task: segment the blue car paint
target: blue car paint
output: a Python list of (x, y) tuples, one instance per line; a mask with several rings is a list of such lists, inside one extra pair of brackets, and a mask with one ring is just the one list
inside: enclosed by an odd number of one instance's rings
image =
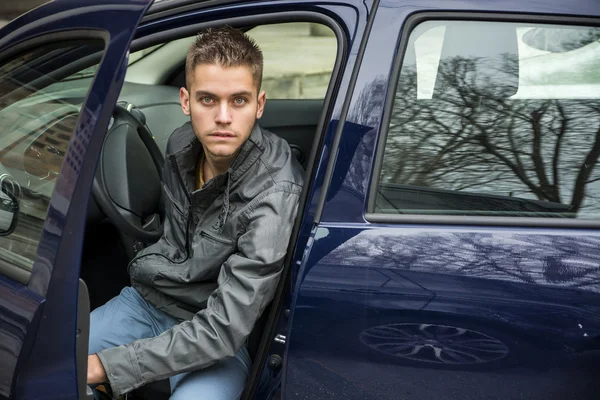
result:
[[(280, 315), (279, 332), (288, 337), (283, 374), (263, 368), (263, 379), (267, 384), (260, 387), (255, 398), (269, 398), (282, 375), (284, 398), (444, 398), (459, 394), (467, 398), (501, 398), (502, 389), (532, 372), (527, 370), (508, 373), (501, 371), (484, 383), (486, 373), (483, 369), (449, 376), (448, 372), (409, 362), (402, 363), (365, 345), (371, 328), (409, 321), (441, 321), (479, 327), (484, 320), (487, 328), (525, 345), (521, 358), (545, 360), (544, 351), (571, 349), (573, 353), (597, 345), (592, 339), (600, 334), (600, 299), (595, 286), (576, 290), (574, 277), (543, 284), (500, 273), (487, 259), (510, 244), (510, 263), (538, 261), (535, 243), (552, 243), (554, 261), (575, 255), (583, 260), (594, 262), (593, 244), (599, 239), (597, 231), (569, 229), (401, 225), (370, 223), (365, 218), (372, 164), (381, 128), (384, 106), (402, 26), (410, 14), (426, 11), (498, 11), (516, 13), (600, 16), (600, 6), (591, 0), (521, 2), (511, 0), (493, 1), (421, 1), (381, 0), (354, 88), (349, 86), (372, 1), (337, 1), (320, 2), (302, 1), (249, 3), (191, 12), (141, 25), (135, 36), (141, 37), (186, 23), (244, 14), (289, 9), (310, 4), (313, 10), (334, 15), (345, 31), (348, 47), (341, 71), (340, 83), (332, 101), (321, 149), (318, 154), (292, 264), (290, 290), (283, 309), (291, 309), (291, 316)], [(54, 269), (40, 323), (34, 345), (19, 380), (19, 398), (75, 398), (75, 323), (80, 252), (87, 200), (103, 132), (124, 73), (122, 59), (137, 18), (142, 12), (146, 1), (126, 2), (132, 8), (128, 18), (103, 26), (87, 8), (87, 1), (57, 2), (28, 14), (1, 31), (0, 50), (23, 38), (55, 29), (100, 25), (115, 37), (85, 109), (96, 128), (90, 135), (89, 154), (77, 182), (63, 182), (71, 196), (68, 218), (57, 205), (56, 193), (51, 204), (53, 227), (47, 222), (34, 270)], [(531, 387), (520, 385), (514, 397), (583, 398), (598, 392), (591, 380), (598, 367), (593, 363), (589, 369), (562, 370), (569, 380), (559, 381), (553, 391), (534, 391), (537, 380), (531, 379)], [(23, 312), (26, 325), (45, 298), (0, 276), (2, 300), (11, 299), (17, 310), (15, 297), (29, 301)], [(464, 272), (457, 263), (467, 246), (479, 245), (474, 255), (480, 262), (480, 270)], [(75, 6), (81, 11), (67, 23), (59, 13)], [(339, 149), (332, 148), (340, 119), (343, 124)], [(321, 196), (326, 198), (320, 221), (314, 222)], [(335, 162), (330, 182), (325, 181), (328, 162)], [(274, 343), (268, 352), (282, 354), (281, 345)], [(43, 26), (31, 28), (42, 16), (49, 17)], [(342, 114), (347, 95), (350, 99), (348, 116)], [(361, 93), (370, 93), (369, 103), (361, 103)], [(109, 89), (97, 82), (111, 82)]]
[[(583, 285), (577, 274), (559, 273), (552, 277), (552, 263), (580, 262), (586, 265), (599, 265), (597, 246), (599, 236), (597, 230), (493, 227), (370, 223), (366, 218), (368, 195), (376, 147), (380, 140), (384, 104), (396, 77), (392, 76), (393, 62), (397, 58), (402, 29), (409, 16), (422, 12), (495, 12), (536, 15), (552, 13), (585, 17), (600, 16), (598, 2), (432, 1), (411, 2), (384, 0), (379, 4), (345, 122), (331, 180), (328, 187), (322, 217), (316, 228), (305, 221), (304, 230), (313, 229), (314, 244), (302, 255), (298, 251), (294, 265), (301, 264), (294, 291), (293, 320), (289, 329), (284, 390), (287, 399), (316, 397), (357, 399), (438, 398), (541, 398), (587, 399), (600, 393), (596, 378), (600, 368), (597, 355), (600, 333), (600, 268), (584, 270), (589, 283)], [(522, 369), (500, 369), (487, 373), (485, 366), (475, 366), (466, 371), (448, 372), (435, 365), (397, 357), (374, 350), (373, 333), (412, 323), (483, 328), (513, 344), (518, 359), (527, 361)], [(470, 255), (476, 267), (469, 269), (463, 259)], [(525, 265), (524, 270), (513, 273), (510, 268)], [(503, 256), (507, 266), (493, 262)]]
[[(75, 133), (65, 157), (79, 157), (83, 160), (78, 171), (64, 163), (53, 194), (30, 280), (27, 288), (17, 285), (17, 290), (7, 277), (0, 276), (0, 299), (4, 305), (0, 312), (15, 313), (21, 317), (18, 340), (27, 344), (18, 354), (19, 360), (0, 360), (0, 364), (17, 364), (13, 394), (14, 398), (77, 398), (75, 350), (78, 282), (85, 220), (92, 181), (106, 128), (124, 78), (126, 68), (125, 57), (136, 26), (149, 5), (149, 0), (132, 0), (125, 2), (114, 0), (100, 0), (93, 4), (83, 1), (56, 1), (31, 11), (0, 30), (0, 53), (39, 37), (61, 31), (95, 32), (107, 39), (107, 49), (93, 85), (89, 92)], [(75, 150), (75, 142), (85, 145), (82, 152)]]

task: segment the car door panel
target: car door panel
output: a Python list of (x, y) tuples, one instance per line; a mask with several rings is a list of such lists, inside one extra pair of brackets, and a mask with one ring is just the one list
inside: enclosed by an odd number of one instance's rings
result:
[[(501, 399), (519, 398), (523, 392), (529, 398), (589, 398), (599, 390), (595, 383), (599, 360), (597, 354), (600, 333), (598, 279), (597, 243), (600, 236), (582, 231), (532, 235), (528, 230), (458, 229), (437, 230), (411, 226), (371, 229), (323, 223), (318, 230), (312, 250), (298, 295), (294, 317), (290, 357), (297, 365), (288, 371), (287, 384), (306, 391), (313, 390), (306, 382), (319, 381), (318, 386), (349, 398), (397, 398), (398, 393), (425, 393), (431, 398), (477, 398), (493, 392)], [(575, 262), (590, 266), (589, 270), (557, 273), (555, 281), (547, 279), (553, 261), (563, 259), (563, 265)], [(470, 348), (476, 350), (459, 358), (450, 353), (452, 342), (460, 349)], [(434, 338), (447, 337), (447, 347), (437, 355)], [(318, 378), (324, 372), (329, 379)], [(482, 374), (490, 377), (482, 382)]]
[[(294, 308), (288, 347), (285, 398), (366, 398), (473, 399), (477, 398), (580, 399), (593, 398), (600, 390), (595, 378), (600, 368), (599, 348), (600, 318), (598, 230), (586, 222), (567, 228), (551, 222), (510, 222), (480, 223), (437, 215), (388, 217), (366, 213), (378, 146), (384, 146), (381, 136), (386, 101), (394, 99), (394, 59), (401, 56), (407, 38), (400, 33), (411, 13), (434, 11), (440, 3), (429, 1), (413, 7), (404, 1), (380, 1), (343, 129), (320, 220), (312, 231), (294, 289)], [(449, 11), (503, 11), (507, 13), (564, 13), (599, 16), (586, 2), (570, 3), (568, 11), (563, 4), (527, 5), (514, 2), (489, 3), (456, 1), (444, 3), (444, 19), (459, 18)], [(398, 190), (396, 202), (417, 202), (428, 193), (413, 194), (395, 186), (388, 193)], [(485, 205), (498, 200), (505, 206), (517, 200), (491, 197), (478, 199)], [(459, 195), (445, 201), (449, 204), (465, 203), (467, 196)], [(388, 40), (398, 36), (398, 43)], [(534, 207), (548, 207), (537, 202)]]
[[(61, 58), (43, 60), (43, 52), (56, 43), (79, 43), (97, 39), (104, 43), (104, 54), (79, 61), (88, 66), (100, 62), (91, 86), (82, 88), (80, 117), (70, 122), (64, 129), (74, 129), (63, 139), (43, 139), (53, 143), (64, 139), (64, 146), (53, 150), (70, 162), (53, 165), (57, 172), (54, 185), (46, 192), (40, 191), (48, 201), (38, 245), (33, 249), (31, 273), (20, 284), (5, 276), (0, 276), (3, 288), (0, 292), (2, 321), (15, 321), (2, 324), (0, 343), (12, 343), (7, 357), (1, 357), (3, 375), (1, 398), (13, 397), (24, 398), (77, 398), (76, 332), (78, 304), (79, 268), (86, 208), (97, 159), (110, 116), (124, 77), (126, 53), (136, 26), (150, 2), (141, 0), (123, 2), (110, 0), (90, 3), (75, 1), (56, 1), (38, 8), (13, 21), (0, 30), (0, 66), (14, 69), (15, 65), (3, 64), (22, 53), (34, 54), (33, 59), (42, 61), (11, 81), (3, 81), (4, 93), (11, 93), (2, 99), (3, 107), (28, 96), (27, 90), (38, 90), (49, 99), (42, 89), (65, 77), (69, 70), (78, 66), (69, 63), (67, 51), (61, 51)], [(36, 116), (43, 117), (44, 107), (35, 106)], [(26, 110), (26, 101), (20, 101), (18, 109)], [(29, 74), (40, 71), (39, 79)], [(37, 56), (30, 49), (42, 49)], [(42, 143), (29, 148), (45, 148)], [(28, 82), (31, 86), (19, 86), (21, 82)], [(62, 63), (53, 62), (60, 59)]]

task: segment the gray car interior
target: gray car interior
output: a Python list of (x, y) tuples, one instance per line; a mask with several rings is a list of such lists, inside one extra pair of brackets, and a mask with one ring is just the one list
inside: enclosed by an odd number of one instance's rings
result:
[[(96, 283), (89, 288), (89, 296), (92, 309), (104, 303), (117, 293), (123, 287), (129, 284), (129, 278), (125, 268), (131, 256), (128, 249), (127, 239), (120, 235), (115, 236), (115, 228), (109, 224), (98, 224), (94, 230), (87, 231), (83, 257), (82, 278), (86, 281)], [(317, 126), (322, 112), (324, 100), (319, 99), (315, 100), (307, 99), (298, 100), (268, 99), (267, 93), (267, 101), (263, 115), (259, 122), (260, 126), (285, 139), (304, 168), (306, 167), (317, 130)], [(179, 100), (179, 87), (166, 85), (148, 85), (125, 82), (118, 101), (130, 103), (143, 112), (148, 127), (164, 156), (168, 138), (174, 130), (189, 120), (182, 112)], [(166, 398), (170, 392), (168, 380), (160, 380), (138, 389), (139, 395), (151, 398)], [(253, 359), (262, 337), (261, 333), (269, 312), (265, 312), (258, 322), (255, 330), (249, 339), (249, 349)], [(114, 241), (109, 250), (94, 244), (105, 240), (110, 236)], [(89, 215), (98, 213), (95, 203), (91, 201)], [(139, 196), (152, 197), (151, 192), (146, 196), (142, 190)]]
[[(119, 292), (121, 288), (129, 284), (129, 278), (125, 267), (133, 255), (132, 251), (136, 245), (131, 243), (131, 239), (125, 236), (107, 221), (92, 197), (88, 210), (88, 224), (95, 227), (87, 231), (83, 257), (82, 276), (86, 282), (94, 281), (98, 284), (89, 286), (91, 309), (103, 304)], [(296, 100), (268, 99), (268, 94), (264, 113), (259, 123), (262, 127), (287, 140), (298, 159), (305, 168), (311, 151), (323, 105), (323, 99), (313, 100), (308, 99)], [(119, 102), (126, 102), (133, 105), (144, 113), (147, 125), (163, 155), (170, 133), (190, 119), (182, 113), (179, 98), (179, 87), (171, 85), (149, 85), (125, 82), (119, 98)], [(138, 196), (143, 197), (142, 201), (153, 201), (152, 191), (138, 190)], [(112, 240), (109, 251), (97, 243)], [(120, 174), (129, 175), (124, 169)]]
[[(311, 149), (319, 118), (322, 112), (323, 100), (307, 100), (269, 99), (267, 94), (267, 100), (263, 116), (259, 121), (260, 126), (283, 138), (288, 142), (299, 161), (305, 167)], [(190, 119), (182, 113), (179, 98), (179, 88), (174, 86), (160, 85), (147, 85), (125, 82), (119, 100), (133, 104), (144, 113), (148, 127), (153, 134), (160, 149), (164, 153), (169, 135), (177, 128)]]

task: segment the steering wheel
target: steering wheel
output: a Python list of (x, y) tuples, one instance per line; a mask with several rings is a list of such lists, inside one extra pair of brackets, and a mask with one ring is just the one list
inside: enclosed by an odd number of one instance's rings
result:
[(158, 210), (160, 209), (162, 189), (162, 172), (164, 158), (145, 122), (145, 115), (131, 104), (124, 106), (117, 104), (113, 113), (113, 121), (106, 136), (92, 188), (92, 194), (99, 208), (121, 232), (133, 239), (143, 243), (154, 243), (163, 235), (163, 221)]

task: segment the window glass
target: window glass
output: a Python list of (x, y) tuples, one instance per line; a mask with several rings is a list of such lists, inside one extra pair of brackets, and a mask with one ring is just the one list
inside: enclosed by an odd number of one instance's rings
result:
[(161, 47), (165, 45), (164, 44), (160, 44), (144, 49), (131, 53), (131, 54), (128, 59), (128, 66), (130, 66), (135, 63), (151, 54), (156, 50)]
[(411, 33), (398, 80), (385, 146), (375, 207), (378, 213), (600, 218), (600, 169), (597, 164), (600, 153), (600, 28), (490, 22), (430, 21), (420, 25)]
[(262, 50), (264, 59), (263, 84), (262, 88), (267, 92), (267, 98), (278, 99), (324, 99), (333, 69), (337, 52), (337, 40), (332, 30), (324, 25), (313, 23), (280, 23), (282, 24), (261, 25), (250, 30), (246, 33), (255, 40)]
[[(75, 147), (82, 152), (87, 144), (83, 138), (72, 138), (84, 99), (91, 85), (92, 79), (104, 45), (103, 40), (93, 41), (73, 41), (54, 43), (32, 49), (0, 63), (0, 273), (24, 284), (28, 282), (50, 200), (63, 161), (69, 162), (76, 174), (83, 160), (78, 156), (65, 156), (70, 142), (75, 139)], [(16, 204), (10, 202), (16, 199)]]

